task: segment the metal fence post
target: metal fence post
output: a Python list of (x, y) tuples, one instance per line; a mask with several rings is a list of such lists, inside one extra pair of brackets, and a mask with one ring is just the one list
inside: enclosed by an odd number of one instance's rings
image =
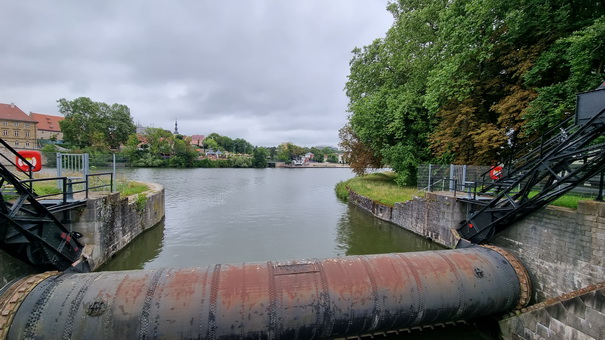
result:
[(428, 191), (431, 192), (432, 190), (431, 178), (432, 174), (432, 164), (429, 164), (428, 171)]
[(84, 176), (87, 176), (89, 173), (89, 155), (88, 153), (84, 153), (83, 156), (83, 170)]
[(114, 178), (116, 177), (116, 157), (114, 152), (112, 159), (113, 163), (113, 172), (111, 180), (111, 191), (114, 192), (116, 191)]
[[(452, 164), (450, 164), (450, 179), (454, 179), (455, 178), (454, 173), (454, 165)], [(450, 191), (456, 191), (456, 183), (450, 181)], [(454, 186), (452, 189), (452, 185)]]
[[(61, 177), (62, 175), (62, 154), (59, 152), (57, 152), (56, 155), (56, 163), (57, 177)], [(61, 181), (57, 180), (57, 186), (59, 189), (63, 189), (63, 185), (62, 185)]]

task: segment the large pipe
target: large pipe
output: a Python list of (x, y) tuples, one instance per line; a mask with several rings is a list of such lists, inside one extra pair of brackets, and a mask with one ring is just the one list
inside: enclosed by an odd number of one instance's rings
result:
[(153, 338), (214, 339), (252, 338), (257, 339), (314, 339), (356, 335), (464, 320), (508, 311), (526, 304), (531, 290), (526, 270), (509, 254), (498, 248), (473, 247), (464, 249), (306, 260), (211, 266), (205, 268), (145, 270), (114, 272), (46, 274), (24, 278), (0, 294), (0, 335), (10, 339), (149, 339)]

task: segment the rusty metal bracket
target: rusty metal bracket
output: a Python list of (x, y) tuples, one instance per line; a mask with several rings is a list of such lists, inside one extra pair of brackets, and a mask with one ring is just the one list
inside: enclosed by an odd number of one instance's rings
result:
[(518, 277), (520, 285), (520, 296), (519, 301), (515, 308), (517, 310), (518, 310), (526, 306), (530, 301), (532, 292), (533, 292), (531, 280), (529, 274), (523, 265), (517, 257), (502, 248), (494, 246), (488, 245), (482, 245), (482, 247), (490, 249), (495, 251), (504, 257), (512, 266)]

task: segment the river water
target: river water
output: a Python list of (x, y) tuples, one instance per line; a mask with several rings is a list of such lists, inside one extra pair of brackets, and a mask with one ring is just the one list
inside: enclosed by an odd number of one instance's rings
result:
[[(350, 169), (342, 168), (252, 169), (170, 169), (128, 168), (119, 170), (118, 176), (133, 180), (159, 183), (165, 186), (166, 215), (164, 222), (140, 236), (100, 270), (124, 270), (148, 268), (206, 266), (221, 263), (236, 263), (386, 253), (442, 249), (441, 247), (403, 229), (375, 218), (363, 211), (337, 199), (334, 189), (337, 183), (354, 176)], [(397, 337), (399, 339), (492, 339), (491, 335), (473, 326), (456, 326)]]
[(197, 169), (121, 169), (118, 176), (124, 176), (129, 179), (159, 183), (165, 186), (166, 217), (163, 224), (145, 234), (103, 269), (108, 270), (117, 270), (164, 267), (169, 266), (203, 266), (221, 263), (233, 263), (310, 258), (321, 258), (337, 256), (439, 249), (434, 243), (371, 216), (338, 200), (334, 190), (336, 183), (355, 176), (347, 168), (253, 169)]

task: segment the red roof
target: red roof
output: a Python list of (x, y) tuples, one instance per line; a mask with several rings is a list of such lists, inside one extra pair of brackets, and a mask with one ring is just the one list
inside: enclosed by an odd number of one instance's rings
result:
[(36, 121), (12, 103), (10, 104), (6, 104), (0, 103), (0, 119), (5, 120), (20, 121), (36, 123)]
[(37, 130), (43, 130), (57, 132), (61, 132), (59, 122), (65, 118), (61, 116), (55, 116), (36, 113), (30, 112), (30, 116), (38, 122)]
[(191, 137), (192, 141), (200, 141), (204, 140), (205, 136), (203, 135), (192, 135)]

